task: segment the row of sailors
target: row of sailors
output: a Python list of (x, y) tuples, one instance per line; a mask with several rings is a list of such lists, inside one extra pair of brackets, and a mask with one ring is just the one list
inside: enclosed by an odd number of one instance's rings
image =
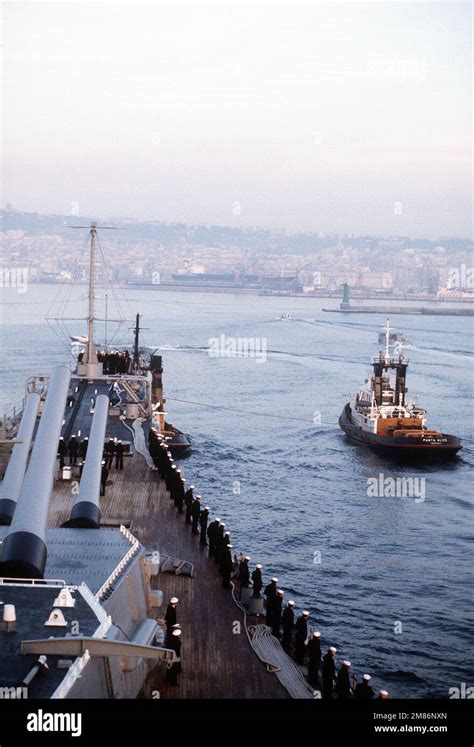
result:
[[(64, 437), (60, 437), (58, 445), (58, 454), (60, 462), (60, 469), (64, 468), (66, 456), (69, 456), (69, 465), (74, 465), (78, 464), (78, 459), (81, 466), (86, 458), (89, 442), (88, 437), (84, 437), (80, 442), (74, 433), (66, 443)], [(125, 448), (121, 440), (116, 441), (111, 437), (104, 445), (103, 457), (105, 464), (108, 469), (112, 468), (115, 457), (115, 469), (123, 469), (123, 457)]]
[[(296, 602), (289, 600), (283, 608), (284, 591), (278, 588), (278, 578), (274, 576), (264, 590), (266, 601), (266, 624), (272, 629), (272, 635), (281, 641), (283, 647), (288, 654), (294, 648), (294, 658), (298, 664), (303, 665), (307, 656), (308, 664), (308, 681), (315, 688), (319, 687), (320, 668), (322, 663), (321, 673), (323, 698), (332, 698), (335, 694), (339, 698), (371, 699), (375, 694), (370, 684), (371, 676), (365, 673), (361, 682), (356, 685), (356, 677), (351, 682), (349, 674), (351, 663), (345, 660), (336, 674), (335, 656), (337, 649), (331, 645), (323, 658), (320, 643), (320, 631), (314, 631), (308, 638), (308, 622), (310, 613), (305, 609), (295, 622), (294, 607)], [(250, 577), (252, 581), (253, 597), (260, 597), (263, 585), (261, 564), (257, 564), (251, 576), (249, 566), (250, 556), (244, 556), (240, 561), (238, 575), (241, 590), (250, 588)], [(387, 691), (381, 690), (378, 697), (382, 699), (389, 697)]]
[[(98, 351), (97, 354), (98, 361), (103, 363), (103, 372), (112, 375), (129, 373), (130, 369), (131, 358), (128, 351), (121, 351), (113, 350), (111, 351)], [(78, 363), (82, 362), (84, 353), (80, 352), (78, 356)]]
[[(264, 590), (266, 601), (266, 622), (275, 637), (281, 640), (282, 646), (288, 653), (294, 648), (294, 659), (299, 664), (304, 664), (308, 658), (308, 681), (314, 688), (318, 687), (321, 672), (323, 698), (340, 698), (371, 699), (375, 694), (370, 684), (370, 674), (364, 674), (360, 683), (350, 677), (351, 662), (345, 660), (337, 673), (335, 659), (337, 648), (330, 646), (323, 658), (320, 643), (320, 632), (315, 630), (308, 639), (308, 621), (310, 613), (305, 609), (295, 623), (294, 608), (295, 602), (291, 599), (283, 609), (284, 590), (278, 589), (278, 578), (274, 577)], [(156, 449), (156, 442), (150, 450), (160, 475), (166, 481), (166, 487), (180, 514), (184, 514), (186, 523), (190, 525), (194, 534), (199, 534), (201, 544), (209, 547), (209, 556), (217, 562), (224, 589), (232, 589), (231, 576), (238, 578), (241, 590), (252, 587), (253, 596), (260, 599), (263, 586), (262, 565), (257, 563), (251, 574), (249, 566), (250, 556), (244, 556), (238, 565), (230, 539), (230, 532), (225, 530), (225, 524), (218, 516), (208, 525), (210, 507), (201, 507), (201, 495), (194, 496), (194, 485), (186, 486), (186, 480), (176, 465), (166, 442), (163, 438)], [(166, 617), (167, 625), (167, 640), (171, 642), (172, 630), (167, 624), (176, 625), (175, 610), (178, 600), (174, 597), (169, 603)], [(379, 690), (379, 699), (388, 698), (387, 690)]]

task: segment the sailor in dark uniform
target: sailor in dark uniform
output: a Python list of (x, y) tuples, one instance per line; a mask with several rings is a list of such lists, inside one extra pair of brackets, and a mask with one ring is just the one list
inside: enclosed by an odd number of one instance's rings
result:
[(334, 686), (334, 682), (336, 675), (336, 671), (334, 659), (334, 656), (337, 650), (335, 647), (329, 647), (327, 652), (323, 658), (322, 672), (323, 688), (323, 698), (327, 699), (332, 698)]
[(320, 643), (320, 631), (314, 631), (312, 637), (308, 642), (307, 646), (308, 662), (308, 681), (313, 687), (317, 688), (319, 683), (319, 671), (322, 655)]
[(58, 445), (58, 453), (60, 461), (60, 470), (62, 470), (64, 466), (65, 462), (65, 458), (68, 452), (68, 449), (63, 437), (60, 437)]
[(348, 661), (344, 661), (338, 673), (336, 683), (335, 690), (339, 699), (347, 699), (352, 697), (352, 691), (349, 673), (352, 664)]
[(209, 512), (210, 509), (207, 505), (201, 512), (199, 517), (200, 535), (200, 543), (203, 547), (207, 545), (207, 528)]
[(249, 588), (250, 580), (250, 573), (248, 564), (250, 560), (250, 556), (244, 556), (241, 561), (239, 565), (239, 580), (241, 589), (245, 588)]
[(277, 596), (277, 585), (278, 579), (277, 577), (273, 577), (270, 583), (265, 587), (264, 594), (266, 598), (266, 624), (271, 627), (273, 619), (273, 613), (275, 606), (275, 600)]
[(170, 460), (169, 468), (166, 475), (165, 479), (166, 489), (169, 493), (170, 500), (173, 500), (173, 491), (175, 483), (176, 478), (177, 466), (173, 462), (173, 460)]
[(227, 545), (231, 543), (231, 534), (228, 530), (223, 536), (219, 538), (216, 552), (218, 560), (219, 570), (220, 574), (223, 575), (223, 563), (227, 555)]
[(69, 458), (69, 462), (71, 465), (75, 465), (77, 461), (77, 457), (79, 449), (79, 444), (77, 440), (75, 435), (73, 434), (69, 440), (68, 445)]
[(278, 639), (280, 639), (280, 629), (282, 613), (282, 606), (284, 594), (283, 590), (278, 590), (274, 601), (274, 605), (272, 615), (272, 635)]
[(308, 634), (308, 628), (307, 623), (309, 616), (309, 612), (305, 610), (296, 622), (295, 651), (295, 661), (299, 664), (304, 664), (304, 661), (306, 649), (306, 642)]
[(216, 517), (209, 525), (207, 531), (207, 535), (209, 543), (209, 557), (215, 557), (216, 547), (216, 536), (217, 530), (220, 524), (220, 518)]
[(293, 608), (295, 604), (294, 600), (289, 600), (283, 612), (282, 618), (283, 630), (282, 647), (287, 651), (290, 649), (293, 630), (294, 628), (294, 613)]
[(184, 507), (185, 486), (186, 480), (182, 476), (177, 486), (175, 502), (179, 515), (184, 513), (183, 505)]
[(388, 691), (384, 690), (380, 690), (379, 693), (378, 698), (376, 699), (381, 700), (388, 699), (389, 695)]
[(105, 460), (102, 461), (101, 474), (101, 487), (100, 494), (101, 496), (105, 496), (105, 490), (109, 472)]
[(191, 507), (192, 531), (195, 535), (199, 533), (198, 526), (201, 509), (201, 505), (200, 502), (201, 496), (196, 496)]
[(171, 489), (171, 493), (170, 497), (173, 501), (175, 506), (178, 507), (178, 500), (180, 491), (182, 490), (183, 482), (182, 472), (181, 469), (176, 469), (172, 483)]
[(233, 546), (230, 544), (228, 544), (224, 553), (223, 552), (220, 568), (222, 576), (222, 584), (224, 588), (228, 590), (232, 588), (230, 581), (233, 567), (232, 552)]
[(104, 449), (106, 457), (106, 465), (109, 470), (113, 467), (113, 460), (115, 449), (115, 443), (113, 438), (110, 438), (106, 445)]
[(79, 455), (84, 461), (86, 458), (88, 446), (88, 437), (84, 437), (84, 438), (81, 442), (79, 448)]
[(174, 685), (178, 685), (178, 677), (182, 670), (181, 661), (181, 629), (177, 628), (173, 630), (168, 647), (174, 651), (179, 661), (171, 665), (166, 671), (166, 679), (169, 684)]
[(179, 600), (177, 597), (172, 597), (169, 602), (166, 611), (165, 615), (166, 629), (166, 645), (168, 645), (171, 639), (172, 632), (173, 626), (177, 624), (177, 607)]
[(123, 470), (123, 461), (124, 447), (121, 440), (118, 440), (115, 449), (115, 468), (118, 469)]
[[(177, 468), (177, 466), (174, 461), (173, 457), (168, 457), (166, 466), (164, 479), (167, 491), (171, 493), (171, 489)], [(172, 497), (170, 494), (170, 500)]]
[[(230, 531), (225, 531), (223, 536), (219, 537), (218, 540), (216, 553), (219, 566), (221, 565), (223, 557), (226, 555), (227, 546), (231, 540), (231, 535)], [(224, 527), (225, 525), (221, 523), (221, 527)]]
[(263, 584), (262, 579), (262, 570), (263, 566), (261, 564), (257, 564), (255, 569), (252, 573), (253, 595), (255, 597), (259, 597), (260, 595)]
[(194, 500), (193, 495), (194, 485), (191, 485), (186, 492), (184, 497), (185, 513), (185, 522), (190, 525), (192, 524), (191, 513), (192, 505)]
[(215, 548), (214, 559), (217, 564), (221, 563), (220, 562), (220, 553), (221, 555), (223, 545), (228, 543), (224, 542), (225, 528), (225, 523), (221, 520), (218, 525), (216, 530), (215, 541)]
[(354, 695), (355, 700), (370, 700), (374, 695), (374, 691), (370, 685), (371, 676), (368, 674), (364, 674), (362, 682), (357, 684), (355, 688)]

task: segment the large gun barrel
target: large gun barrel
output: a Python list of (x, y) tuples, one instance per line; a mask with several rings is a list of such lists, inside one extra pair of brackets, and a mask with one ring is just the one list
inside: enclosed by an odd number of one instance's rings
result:
[(3, 550), (0, 562), (0, 575), (5, 577), (20, 578), (43, 578), (47, 556), (46, 533), (49, 505), (54, 479), (58, 445), (66, 403), (71, 371), (64, 366), (58, 366), (53, 372), (49, 385), (44, 408), (42, 413), (29, 463), (17, 503), (10, 529), (3, 543)]
[(109, 398), (105, 395), (99, 395), (96, 399), (86, 458), (83, 469), (80, 484), (79, 491), (72, 509), (69, 520), (61, 526), (65, 527), (88, 528), (98, 528), (100, 523), (100, 494), (102, 463), (105, 434), (108, 416)]
[(16, 438), (19, 442), (14, 445), (12, 451), (0, 490), (0, 525), (10, 525), (14, 514), (24, 478), (35, 425), (40, 402), (40, 395), (33, 392), (27, 398)]

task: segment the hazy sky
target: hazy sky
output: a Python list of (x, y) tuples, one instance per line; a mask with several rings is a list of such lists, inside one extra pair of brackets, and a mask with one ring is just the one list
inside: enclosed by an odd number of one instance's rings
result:
[(132, 217), (202, 223), (361, 233), (406, 234), (415, 236), (470, 235), (471, 226), (471, 21), (469, 5), (455, 2), (265, 4), (222, 2), (212, 4), (101, 2), (6, 2), (3, 7), (3, 200), (22, 210)]

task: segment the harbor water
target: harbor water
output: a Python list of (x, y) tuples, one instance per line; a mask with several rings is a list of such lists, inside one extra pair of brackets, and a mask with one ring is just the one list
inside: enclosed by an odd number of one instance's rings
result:
[[(277, 575), (286, 600), (294, 598), (298, 608), (311, 610), (311, 625), (321, 631), (323, 648), (335, 644), (339, 661), (349, 657), (357, 674), (372, 673), (375, 683), (399, 697), (449, 697), (450, 688), (474, 685), (470, 637), (472, 626), (472, 485), (469, 479), (473, 463), (473, 321), (465, 317), (395, 316), (391, 325), (407, 337), (408, 395), (428, 410), (428, 425), (461, 437), (464, 448), (453, 462), (419, 465), (401, 464), (347, 441), (336, 421), (351, 392), (359, 388), (367, 375), (371, 357), (379, 351), (378, 336), (386, 317), (324, 313), (322, 307), (337, 307), (337, 300), (163, 292), (162, 290), (128, 290), (128, 320), (110, 345), (131, 342), (133, 313), (143, 313), (143, 342), (163, 355), (167, 419), (192, 437), (193, 453), (181, 463), (206, 504), (231, 528), (233, 546), (264, 565), (264, 579)], [(20, 404), (27, 375), (49, 372), (55, 364), (70, 360), (70, 344), (56, 335), (44, 320), (58, 286), (31, 285), (25, 295), (5, 288), (1, 302), (1, 410)], [(417, 488), (413, 495), (397, 496), (369, 490), (369, 485), (406, 476)], [(83, 321), (68, 324), (71, 334), (86, 334)]]

